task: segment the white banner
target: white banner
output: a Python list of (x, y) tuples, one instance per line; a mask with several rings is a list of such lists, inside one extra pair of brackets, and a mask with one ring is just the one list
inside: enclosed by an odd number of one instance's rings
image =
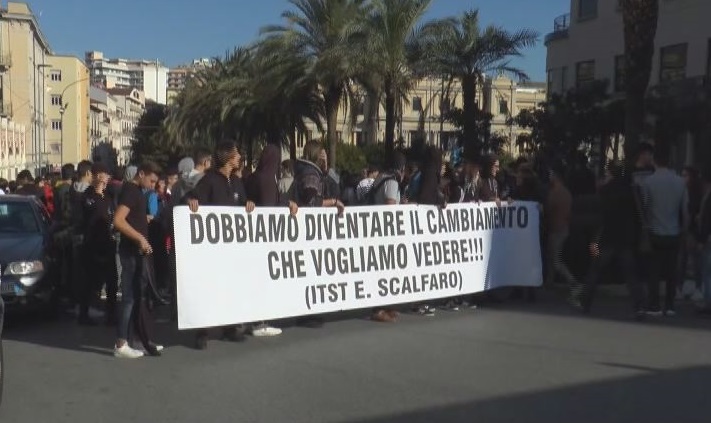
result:
[(539, 211), (535, 203), (518, 202), (497, 208), (495, 204), (454, 204), (443, 210), (428, 206), (384, 206), (347, 208), (342, 217), (337, 216), (335, 208), (300, 209), (297, 216), (290, 216), (287, 209), (262, 208), (248, 215), (243, 208), (201, 207), (198, 213), (192, 214), (186, 206), (174, 209), (179, 329), (187, 329), (217, 326), (404, 303), (419, 302), (474, 293), (502, 286), (541, 286), (542, 270), (539, 237)]

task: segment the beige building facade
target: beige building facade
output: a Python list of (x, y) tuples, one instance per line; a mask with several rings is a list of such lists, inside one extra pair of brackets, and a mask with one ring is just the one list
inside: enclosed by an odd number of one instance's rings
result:
[[(562, 93), (593, 80), (606, 80), (612, 98), (623, 98), (625, 86), (624, 63), (624, 40), (622, 14), (618, 0), (571, 0), (569, 13), (555, 19), (552, 33), (546, 35), (548, 87), (550, 93)], [(711, 27), (708, 23), (711, 12), (711, 0), (660, 0), (658, 26), (648, 96), (661, 99), (661, 103), (689, 105), (701, 98), (701, 106), (711, 101)], [(694, 164), (701, 155), (711, 155), (711, 149), (708, 142), (704, 142), (710, 135), (692, 131), (682, 131), (675, 140), (675, 163), (680, 164)]]
[(24, 127), (6, 118), (0, 118), (0, 178), (11, 180), (15, 179), (18, 173), (27, 167), (27, 134)]
[(111, 143), (116, 151), (117, 155), (118, 164), (122, 165), (130, 163), (132, 143), (134, 139), (134, 131), (145, 110), (145, 104), (146, 100), (143, 92), (133, 88), (124, 89), (120, 88), (106, 90), (116, 105), (115, 117), (110, 121), (111, 129)]
[(49, 44), (41, 30), (35, 17), (27, 3), (8, 2), (6, 8), (0, 9), (0, 86), (0, 117), (25, 129), (26, 154), (25, 165), (34, 173), (40, 173), (48, 170), (49, 164), (46, 130), (49, 121), (46, 111), (48, 103), (48, 83), (53, 74), (47, 59), (51, 52)]
[(49, 82), (49, 101), (46, 109), (49, 122), (47, 129), (48, 161), (55, 169), (65, 163), (76, 163), (90, 158), (89, 119), (89, 71), (80, 59), (70, 56), (48, 55), (51, 75)]
[[(440, 79), (424, 79), (418, 81), (405, 100), (398, 104), (395, 139), (405, 147), (411, 146), (414, 141), (422, 137), (428, 145), (435, 145), (444, 150), (450, 150), (456, 141), (458, 129), (444, 119), (443, 114), (454, 108), (463, 108), (463, 102), (461, 84), (456, 80), (450, 84)], [(509, 142), (505, 149), (512, 154), (518, 154), (514, 148), (516, 137), (524, 131), (520, 128), (508, 126), (509, 118), (516, 115), (520, 110), (533, 108), (546, 99), (546, 89), (545, 84), (522, 85), (502, 76), (494, 78), (486, 78), (484, 86), (477, 89), (476, 100), (478, 106), (493, 115), (491, 132), (508, 138)], [(385, 110), (381, 101), (374, 105), (365, 93), (360, 93), (360, 102), (355, 104), (356, 110), (352, 110), (350, 102), (344, 101), (340, 109), (337, 130), (338, 138), (343, 142), (359, 145), (381, 142), (385, 139)], [(319, 133), (315, 124), (308, 123), (308, 132), (297, 134), (297, 155), (301, 154), (304, 144), (311, 139), (323, 138), (325, 134)], [(370, 107), (376, 107), (375, 111)]]

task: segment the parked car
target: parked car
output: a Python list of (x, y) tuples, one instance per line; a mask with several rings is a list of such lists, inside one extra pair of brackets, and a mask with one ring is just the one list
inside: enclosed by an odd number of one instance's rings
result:
[(51, 269), (53, 265), (52, 252), (51, 220), (44, 206), (34, 197), (6, 195), (0, 197), (0, 274), (2, 278), (0, 285), (0, 293), (7, 310), (20, 306), (43, 305), (51, 309), (54, 305), (56, 299), (54, 282)]

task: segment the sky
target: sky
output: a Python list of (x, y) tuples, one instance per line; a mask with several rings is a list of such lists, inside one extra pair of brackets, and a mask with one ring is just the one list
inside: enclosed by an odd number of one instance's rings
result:
[[(28, 3), (40, 22), (40, 26), (55, 53), (75, 55), (83, 60), (85, 51), (96, 50), (104, 52), (106, 57), (118, 57), (134, 59), (159, 60), (169, 66), (187, 63), (197, 58), (221, 56), (236, 46), (250, 43), (256, 39), (262, 26), (281, 23), (281, 13), (291, 7), (287, 0), (24, 0)], [(512, 30), (527, 28), (535, 30), (540, 34), (538, 46), (525, 51), (525, 56), (513, 63), (525, 70), (533, 81), (545, 81), (545, 49), (542, 38), (552, 30), (554, 18), (568, 12), (570, 0), (433, 0), (425, 19), (455, 16), (467, 9), (478, 8), (484, 25), (494, 24)]]

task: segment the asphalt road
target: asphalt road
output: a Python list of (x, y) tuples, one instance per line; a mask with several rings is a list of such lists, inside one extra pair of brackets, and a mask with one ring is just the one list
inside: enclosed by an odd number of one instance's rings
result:
[(288, 328), (280, 338), (252, 339), (238, 345), (213, 340), (206, 351), (192, 350), (190, 333), (180, 333), (165, 322), (158, 325), (159, 339), (167, 346), (163, 357), (129, 361), (112, 358), (113, 331), (106, 328), (80, 328), (67, 318), (53, 323), (12, 316), (4, 337), (6, 365), (5, 397), (0, 413), (2, 423), (47, 422), (305, 422), (381, 423), (390, 422), (597, 422), (708, 422), (711, 373), (711, 321), (688, 316), (637, 323), (628, 319), (624, 304), (608, 299), (596, 316), (583, 317), (569, 311), (559, 300), (550, 299), (533, 304), (514, 303), (456, 313), (440, 312), (437, 317), (405, 316), (394, 325), (376, 324), (357, 317), (330, 322), (322, 329)]

